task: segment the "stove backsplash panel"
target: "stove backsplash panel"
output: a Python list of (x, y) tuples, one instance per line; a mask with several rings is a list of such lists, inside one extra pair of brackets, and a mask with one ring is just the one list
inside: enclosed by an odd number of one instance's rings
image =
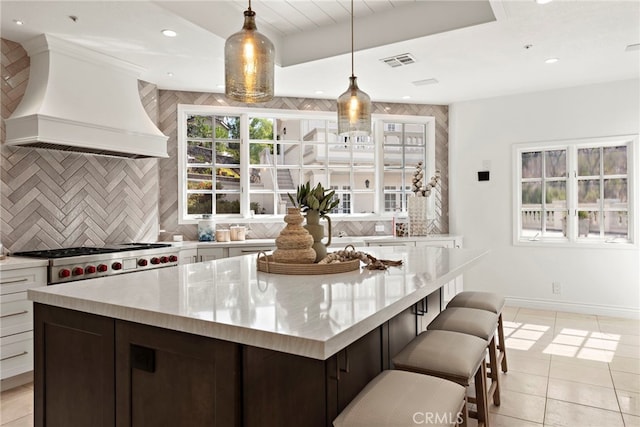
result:
[[(159, 184), (157, 159), (129, 160), (37, 149), (11, 148), (5, 146), (4, 120), (1, 127), (0, 165), (1, 169), (1, 190), (0, 230), (2, 244), (10, 251), (21, 251), (133, 241), (156, 241), (158, 234), (158, 202)], [(9, 117), (22, 98), (29, 75), (29, 57), (19, 44), (2, 39), (2, 119)], [(152, 120), (157, 121), (157, 90), (154, 85), (140, 82), (140, 92), (143, 103)]]

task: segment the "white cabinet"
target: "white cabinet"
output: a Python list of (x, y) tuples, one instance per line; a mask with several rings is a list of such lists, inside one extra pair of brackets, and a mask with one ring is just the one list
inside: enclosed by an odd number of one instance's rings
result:
[(204, 262), (224, 258), (226, 257), (226, 248), (198, 248), (197, 252), (198, 262)]
[(367, 246), (375, 246), (379, 247), (386, 246), (403, 246), (414, 247), (416, 246), (416, 242), (411, 240), (404, 240), (404, 239), (400, 241), (396, 240), (397, 241), (368, 241), (366, 242)]
[(27, 289), (46, 285), (46, 267), (32, 267), (30, 268), (19, 268), (0, 271), (0, 378), (4, 380), (33, 370), (33, 303), (27, 299)]
[(198, 255), (198, 251), (197, 247), (192, 249), (181, 249), (179, 253), (179, 265), (183, 265), (188, 264), (195, 263), (199, 261)]
[(267, 252), (272, 251), (276, 249), (275, 244), (273, 245), (258, 246), (254, 246), (232, 247), (228, 248), (228, 256), (231, 257), (250, 254), (258, 253), (262, 251)]

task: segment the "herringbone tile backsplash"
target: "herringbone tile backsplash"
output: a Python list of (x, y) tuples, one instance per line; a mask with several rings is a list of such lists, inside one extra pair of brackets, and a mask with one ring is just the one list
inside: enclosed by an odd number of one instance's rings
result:
[[(0, 147), (1, 193), (0, 227), (2, 243), (11, 251), (28, 250), (135, 241), (156, 241), (158, 234), (158, 160), (130, 160), (35, 149), (11, 148), (4, 145), (5, 131), (3, 120), (1, 129), (2, 143)], [(19, 44), (2, 39), (2, 119), (8, 118), (18, 104), (24, 93), (28, 78), (29, 58)], [(140, 92), (147, 111), (152, 119), (157, 116), (157, 90), (154, 85), (140, 83)]]
[[(0, 129), (2, 143), (0, 150), (1, 188), (0, 223), (1, 241), (11, 251), (51, 248), (133, 241), (153, 241), (174, 234), (181, 234), (188, 240), (197, 240), (196, 225), (178, 225), (177, 104), (244, 106), (230, 101), (221, 94), (158, 90), (153, 84), (139, 82), (140, 95), (149, 116), (169, 138), (168, 145), (169, 159), (129, 160), (43, 150), (5, 147), (4, 120)], [(440, 170), (443, 178), (435, 196), (438, 216), (434, 232), (448, 233), (448, 107), (432, 105), (373, 103), (373, 113), (432, 116), (436, 118), (436, 168)], [(2, 118), (8, 118), (21, 100), (28, 80), (29, 58), (19, 44), (2, 39)], [(294, 98), (275, 98), (259, 107), (296, 110), (335, 111), (335, 100)], [(373, 235), (376, 221), (336, 222), (334, 234), (343, 230), (349, 235)], [(279, 224), (251, 224), (250, 238), (276, 237), (283, 226)], [(391, 233), (390, 224), (385, 224), (385, 233)]]

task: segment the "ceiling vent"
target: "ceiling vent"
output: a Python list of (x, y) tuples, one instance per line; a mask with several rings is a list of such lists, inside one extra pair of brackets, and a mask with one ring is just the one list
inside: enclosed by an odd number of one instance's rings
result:
[(393, 68), (412, 64), (416, 62), (415, 58), (409, 53), (406, 53), (398, 55), (382, 59), (380, 60)]
[(437, 84), (438, 82), (438, 80), (434, 78), (429, 78), (431, 79), (425, 79), (411, 82), (416, 86), (421, 86), (433, 84)]

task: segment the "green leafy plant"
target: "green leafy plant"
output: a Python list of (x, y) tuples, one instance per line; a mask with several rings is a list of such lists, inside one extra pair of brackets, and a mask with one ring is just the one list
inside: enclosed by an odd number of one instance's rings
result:
[(327, 191), (319, 182), (316, 187), (311, 188), (309, 181), (305, 184), (298, 186), (295, 198), (288, 192), (288, 196), (292, 204), (303, 212), (310, 210), (318, 211), (320, 215), (324, 215), (334, 209), (339, 203), (339, 199), (335, 197), (335, 190)]

